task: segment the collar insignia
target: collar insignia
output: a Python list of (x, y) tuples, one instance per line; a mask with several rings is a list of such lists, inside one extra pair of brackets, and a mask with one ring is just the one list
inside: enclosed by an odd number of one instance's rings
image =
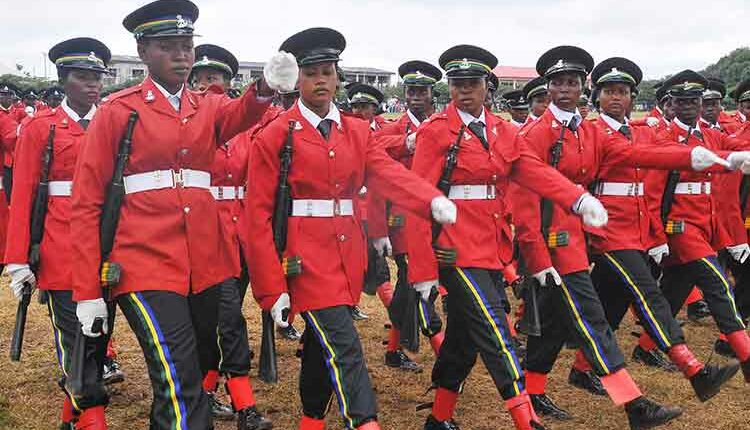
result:
[(145, 95), (145, 100), (148, 102), (152, 102), (155, 100), (155, 96), (152, 90), (148, 90), (146, 96)]

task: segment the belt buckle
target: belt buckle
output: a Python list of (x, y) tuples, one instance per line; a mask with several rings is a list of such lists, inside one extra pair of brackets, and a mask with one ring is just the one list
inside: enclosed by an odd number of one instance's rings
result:
[(494, 185), (487, 185), (487, 191), (486, 189), (487, 198), (488, 200), (495, 199), (496, 197), (496, 189)]
[(630, 196), (634, 196), (635, 194), (635, 188), (636, 184), (634, 183), (629, 183), (628, 185), (627, 194), (625, 195)]
[(313, 201), (308, 199), (308, 200), (305, 201), (305, 212), (307, 217), (313, 216)]
[(223, 191), (224, 187), (220, 186), (218, 186), (217, 189), (217, 193), (218, 199), (222, 200), (224, 196), (224, 192)]
[(177, 171), (172, 171), (173, 180), (173, 184), (172, 188), (177, 188), (178, 186), (183, 189), (184, 185), (184, 169), (180, 169)]
[(341, 212), (341, 209), (340, 200), (333, 200), (333, 210), (334, 216), (340, 216)]
[(693, 194), (693, 184), (692, 182), (688, 182), (687, 184), (687, 188), (688, 194)]
[(704, 194), (709, 194), (710, 192), (710, 183), (706, 182), (702, 182), (701, 185), (701, 193)]
[(471, 197), (471, 186), (469, 185), (464, 185), (463, 188), (463, 195), (464, 199), (470, 199)]

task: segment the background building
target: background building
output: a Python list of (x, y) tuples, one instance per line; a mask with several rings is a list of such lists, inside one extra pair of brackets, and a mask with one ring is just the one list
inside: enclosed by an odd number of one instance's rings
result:
[(498, 77), (500, 86), (504, 88), (520, 89), (525, 84), (538, 76), (536, 69), (532, 67), (499, 66), (498, 66), (493, 71), (496, 76)]

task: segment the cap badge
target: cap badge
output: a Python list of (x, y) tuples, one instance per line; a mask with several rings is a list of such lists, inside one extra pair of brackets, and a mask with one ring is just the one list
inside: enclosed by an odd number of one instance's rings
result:
[(8, 86), (4, 86), (2, 90), (5, 92), (9, 91), (9, 90)]
[(188, 21), (181, 16), (183, 15), (177, 15), (176, 17), (177, 21), (176, 24), (177, 28), (181, 28), (179, 29), (186, 28), (188, 25)]
[(612, 73), (619, 73), (619, 70), (615, 67), (614, 66), (611, 70)]
[(203, 56), (203, 57), (200, 62), (201, 65), (205, 65), (209, 63), (209, 60), (207, 56)]
[(418, 79), (424, 77), (424, 76), (421, 71), (417, 70), (419, 71), (416, 71), (416, 78)]
[(88, 56), (88, 60), (93, 62), (97, 62), (98, 60), (98, 59), (93, 51), (91, 51)]
[(466, 69), (470, 68), (470, 64), (467, 58), (463, 58), (461, 63), (459, 66), (460, 69)]
[(148, 102), (152, 102), (156, 99), (152, 90), (148, 90), (146, 96), (145, 95), (145, 100)]
[(557, 68), (565, 66), (564, 65), (564, 63), (563, 59), (559, 59), (553, 67)]

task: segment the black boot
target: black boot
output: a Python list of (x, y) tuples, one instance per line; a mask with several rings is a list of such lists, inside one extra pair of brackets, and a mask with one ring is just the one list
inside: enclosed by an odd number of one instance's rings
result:
[(408, 357), (402, 350), (398, 350), (394, 351), (390, 351), (386, 352), (385, 357), (385, 363), (388, 367), (397, 368), (403, 370), (412, 372), (421, 373), (422, 371), (421, 366)]
[(103, 364), (103, 370), (102, 379), (105, 385), (120, 383), (124, 381), (124, 374), (120, 368), (120, 366), (118, 362), (112, 358), (106, 357)]
[(570, 420), (574, 417), (569, 413), (556, 405), (546, 394), (531, 394), (530, 398), (534, 411), (539, 415), (545, 416), (560, 420)]
[(569, 384), (573, 386), (590, 392), (591, 394), (603, 396), (607, 394), (598, 376), (591, 371), (582, 371), (572, 368), (571, 369), (568, 379)]
[(75, 430), (75, 426), (74, 423), (61, 423), (59, 427), (59, 430)]
[(653, 428), (664, 424), (676, 418), (682, 414), (682, 409), (678, 407), (668, 406), (663, 406), (642, 396), (624, 405), (626, 410), (631, 430), (643, 430)]
[(704, 300), (700, 300), (700, 301), (692, 303), (687, 306), (687, 315), (689, 320), (693, 322), (697, 322), (711, 315), (708, 305)]
[(656, 349), (650, 351), (646, 351), (638, 345), (633, 349), (632, 358), (635, 361), (650, 367), (658, 368), (667, 372), (674, 372), (678, 370), (674, 364), (664, 358), (660, 351)]
[(359, 321), (369, 319), (369, 316), (365, 313), (362, 310), (359, 306), (354, 306), (351, 310), (352, 317), (355, 321)]
[(217, 399), (215, 393), (211, 392), (207, 392), (211, 413), (214, 419), (219, 420), (230, 420), (234, 419), (234, 412), (232, 407), (228, 405), (223, 403)]
[(750, 383), (750, 359), (748, 359), (741, 363), (741, 367), (746, 383)]
[(737, 358), (735, 353), (727, 341), (719, 339), (716, 339), (714, 346), (714, 352), (722, 356), (729, 358)]
[(239, 411), (238, 416), (238, 430), (269, 430), (273, 428), (273, 423), (264, 417), (261, 413), (257, 411), (256, 407), (252, 406)]
[(733, 377), (739, 371), (740, 365), (736, 362), (725, 366), (707, 365), (699, 372), (690, 378), (691, 384), (700, 401), (705, 402), (717, 394), (720, 390), (722, 385)]
[(457, 424), (452, 420), (442, 421), (438, 421), (431, 415), (429, 415), (426, 421), (424, 426), (424, 430), (460, 430)]
[(277, 332), (279, 336), (285, 339), (292, 341), (298, 341), (301, 337), (301, 335), (297, 329), (290, 323), (286, 328), (277, 327)]

